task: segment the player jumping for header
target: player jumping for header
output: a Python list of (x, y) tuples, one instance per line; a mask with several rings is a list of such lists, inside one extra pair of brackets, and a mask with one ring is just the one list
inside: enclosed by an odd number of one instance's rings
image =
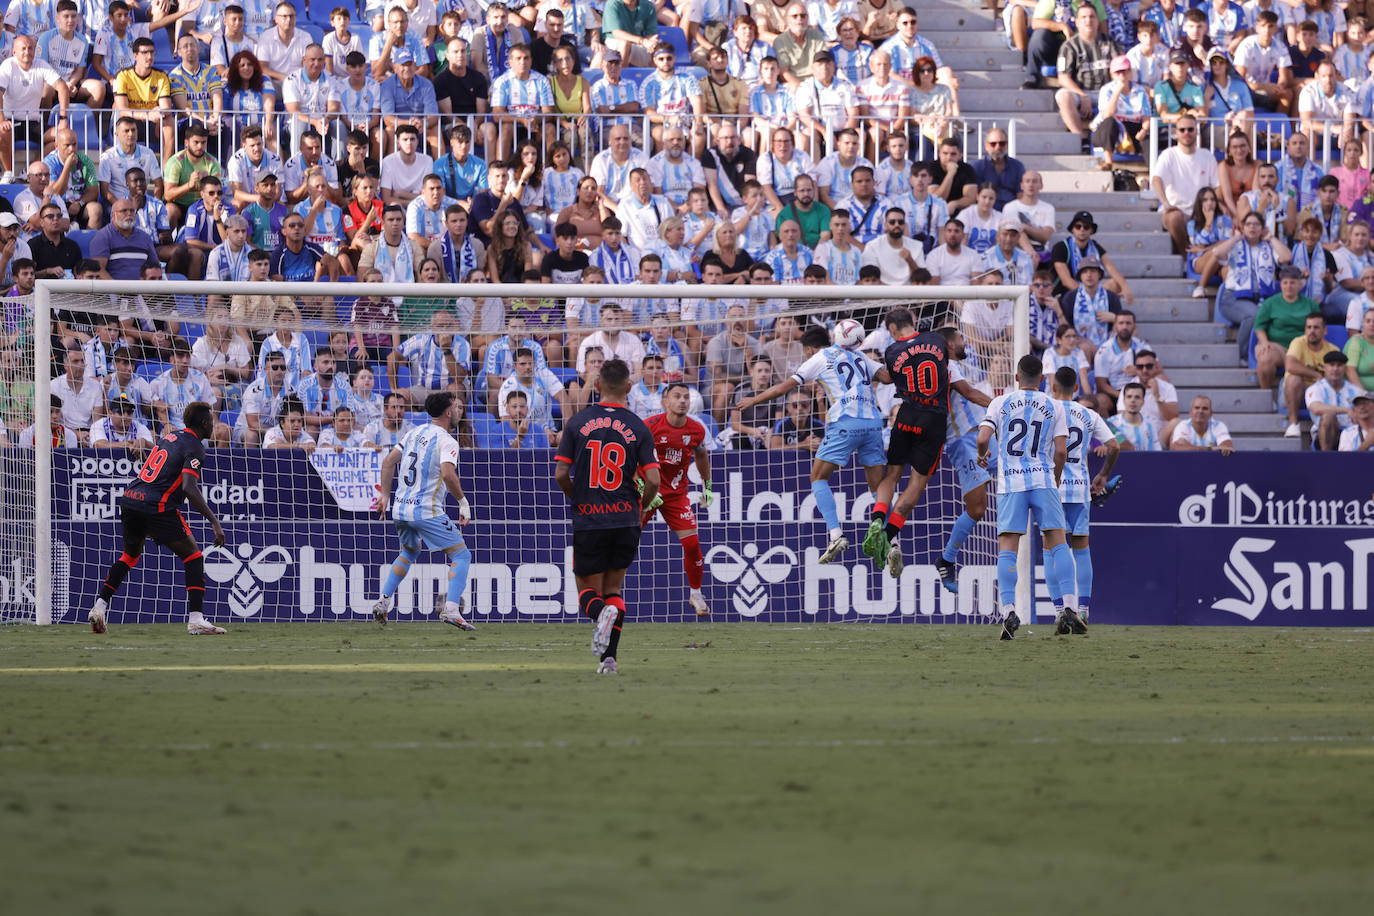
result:
[(227, 631), (204, 618), (205, 575), (203, 554), (178, 507), (183, 498), (211, 524), (214, 546), (223, 546), (226, 538), (218, 518), (205, 499), (199, 485), (205, 454), (203, 442), (213, 434), (214, 415), (208, 403), (192, 402), (183, 413), (185, 429), (171, 430), (160, 437), (146, 458), (134, 482), (126, 488), (120, 499), (123, 554), (112, 564), (88, 618), (94, 633), (106, 633), (109, 602), (138, 561), (148, 538), (172, 551), (183, 561), (189, 614), (187, 628), (191, 635), (223, 634)]
[(806, 359), (792, 375), (757, 395), (743, 400), (738, 406), (741, 411), (784, 395), (797, 387), (815, 382), (820, 384), (829, 402), (825, 432), (811, 468), (811, 488), (818, 509), (827, 525), (830, 541), (818, 561), (823, 564), (830, 562), (850, 546), (841, 526), (830, 479), (837, 469), (847, 465), (855, 453), (864, 469), (870, 491), (877, 491), (884, 475), (883, 416), (877, 404), (872, 382), (875, 376), (885, 383), (888, 379), (886, 370), (863, 355), (832, 344), (828, 333), (823, 328), (811, 327), (803, 334), (802, 344)]
[(648, 523), (655, 511), (661, 513), (666, 525), (679, 536), (689, 588), (689, 602), (699, 618), (709, 616), (710, 610), (701, 591), (704, 563), (693, 509), (687, 498), (689, 464), (694, 460), (703, 481), (702, 506), (707, 508), (713, 499), (709, 455), (703, 444), (708, 434), (703, 425), (688, 415), (691, 399), (688, 387), (683, 382), (672, 382), (662, 396), (663, 413), (648, 417), (646, 424), (652, 436), (660, 466), (661, 504), (645, 512), (641, 521), (641, 528)]
[(946, 440), (946, 458), (954, 468), (959, 478), (964, 506), (964, 510), (953, 525), (942, 553), (935, 565), (945, 588), (954, 594), (958, 592), (956, 565), (960, 550), (986, 512), (988, 505), (988, 485), (992, 479), (989, 469), (978, 465), (976, 443), (977, 429), (992, 399), (987, 393), (973, 386), (960, 364), (968, 356), (962, 332), (951, 339), (949, 355), (950, 406)]
[[(1089, 539), (1090, 498), (1106, 492), (1109, 475), (1118, 457), (1119, 447), (1114, 434), (1099, 413), (1073, 400), (1078, 387), (1077, 373), (1070, 367), (1061, 367), (1055, 372), (1053, 386), (1054, 397), (1062, 404), (1068, 429), (1065, 463), (1060, 488), (1066, 524), (1076, 575), (1076, 600), (1064, 602), (1077, 611), (1078, 623), (1066, 613), (1060, 621), (1057, 633), (1086, 633), (1093, 576)], [(1092, 440), (1101, 443), (1094, 452), (1105, 460), (1099, 473), (1089, 481), (1086, 458)]]
[(458, 502), (459, 526), (468, 526), (472, 509), (464, 494), (457, 473), (458, 445), (451, 434), (463, 408), (452, 391), (428, 394), (424, 406), (432, 422), (411, 428), (388, 454), (383, 463), (378, 496), (372, 507), (383, 517), (387, 512), (393, 479), (400, 467), (400, 481), (391, 510), (401, 547), (384, 584), (381, 597), (373, 605), (373, 618), (384, 627), (393, 595), (420, 554), (422, 545), (444, 553), (449, 565), (446, 603), (439, 620), (462, 630), (476, 629), (463, 616), (463, 597), (472, 555), (445, 508), (445, 489)]
[[(631, 385), (630, 368), (619, 358), (604, 362), (597, 385), (603, 401), (582, 409), (566, 423), (556, 456), (555, 480), (569, 499), (573, 530), (573, 563), (581, 613), (595, 621), (591, 648), (600, 658), (597, 674), (618, 674), (617, 654), (626, 608), (620, 593), (628, 568), (634, 560), (640, 539), (642, 515), (659, 491), (660, 476), (653, 438), (643, 420), (623, 406)], [(642, 494), (636, 488), (636, 473), (643, 473)]]
[[(884, 352), (886, 368), (901, 400), (889, 442), (886, 473), (876, 493), (871, 522), (863, 544), (864, 554), (871, 556), (879, 567), (885, 564), (894, 579), (900, 576), (904, 562), (899, 545), (895, 543), (908, 513), (915, 507), (939, 463), (945, 444), (949, 404), (948, 360), (951, 343), (960, 335), (956, 327), (917, 333), (911, 311), (900, 307), (890, 312), (884, 321), (894, 341)], [(893, 503), (898, 482), (908, 465), (913, 470), (906, 491)]]
[(1066, 625), (1074, 632), (1086, 632), (1086, 627), (1073, 608), (1065, 605), (1065, 597), (1074, 587), (1074, 562), (1065, 538), (1065, 516), (1058, 488), (1067, 456), (1068, 428), (1062, 406), (1040, 390), (1044, 366), (1038, 358), (1027, 354), (1017, 363), (1017, 389), (994, 398), (980, 424), (977, 441), (978, 463), (985, 468), (990, 460), (989, 447), (993, 434), (998, 439), (998, 581), (1002, 615), (1000, 639), (1011, 640), (1021, 623), (1015, 609), (1018, 546), (1033, 513), (1046, 549), (1046, 582), (1056, 609), (1056, 630)]

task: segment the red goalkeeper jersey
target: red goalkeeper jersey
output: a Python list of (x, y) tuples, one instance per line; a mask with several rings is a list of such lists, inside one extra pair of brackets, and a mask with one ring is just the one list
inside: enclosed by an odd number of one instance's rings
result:
[(660, 492), (666, 496), (670, 494), (685, 494), (688, 486), (688, 469), (693, 462), (696, 448), (702, 445), (707, 435), (705, 428), (701, 423), (689, 416), (681, 427), (676, 427), (670, 424), (665, 413), (648, 417), (646, 423), (652, 436), (659, 462), (661, 479)]

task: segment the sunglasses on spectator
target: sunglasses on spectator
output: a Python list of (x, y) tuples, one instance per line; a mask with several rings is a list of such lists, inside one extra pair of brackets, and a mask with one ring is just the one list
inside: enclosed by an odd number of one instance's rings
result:
[(1005, 147), (1009, 144), (1006, 140), (999, 141), (990, 140), (986, 142), (988, 147)]
[(1176, 130), (1180, 132), (1187, 132), (1191, 133), (1196, 132), (1197, 129), (1196, 126), (1180, 126), (1182, 125), (1176, 127)]
[(1137, 369), (1153, 369), (1157, 367), (1157, 363), (1153, 362), (1147, 363), (1136, 363), (1135, 365)]
[(918, 73), (935, 73), (937, 68), (933, 67), (922, 67), (917, 70)]

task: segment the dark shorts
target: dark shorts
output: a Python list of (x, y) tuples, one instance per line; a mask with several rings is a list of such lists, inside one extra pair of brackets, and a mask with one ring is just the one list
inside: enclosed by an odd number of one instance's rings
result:
[(642, 529), (638, 527), (623, 527), (619, 528), (575, 530), (573, 534), (573, 565), (575, 575), (581, 577), (595, 575), (609, 571), (629, 569), (636, 555)]
[(150, 538), (156, 543), (163, 546), (186, 540), (193, 540), (192, 534), (184, 518), (178, 510), (159, 512), (145, 512), (125, 506), (121, 506), (121, 518), (125, 543), (134, 542), (141, 543)]
[(924, 410), (904, 405), (899, 411), (892, 430), (887, 455), (887, 464), (909, 466), (923, 476), (932, 476), (938, 465), (945, 444), (947, 417), (944, 413)]

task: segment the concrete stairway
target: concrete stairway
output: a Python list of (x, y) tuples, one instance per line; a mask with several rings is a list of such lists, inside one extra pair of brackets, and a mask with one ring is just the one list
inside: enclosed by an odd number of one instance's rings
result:
[[(1240, 363), (1233, 333), (1213, 322), (1211, 301), (1190, 299), (1191, 284), (1183, 279), (1183, 258), (1171, 253), (1170, 241), (1161, 228), (1149, 194), (1112, 192), (1110, 175), (1096, 170), (1092, 157), (1081, 154), (1080, 140), (1065, 130), (1054, 108), (1052, 90), (1020, 90), (1024, 77), (1019, 52), (1009, 48), (999, 22), (986, 10), (974, 9), (967, 0), (932, 0), (920, 10), (920, 33), (936, 45), (944, 61), (959, 74), (961, 111), (968, 119), (1015, 121), (1017, 159), (1045, 175), (1045, 198), (1056, 207), (1059, 239), (1076, 210), (1089, 209), (1099, 227), (1095, 240), (1107, 251), (1133, 288), (1140, 335), (1157, 350), (1170, 379), (1179, 390), (1181, 409), (1185, 416), (1194, 394), (1211, 395), (1217, 416), (1228, 424), (1239, 449), (1290, 450), (1298, 448), (1298, 440), (1283, 440), (1284, 419), (1275, 412), (1271, 395), (1256, 388), (1255, 374)], [(982, 154), (969, 150), (970, 160)]]

